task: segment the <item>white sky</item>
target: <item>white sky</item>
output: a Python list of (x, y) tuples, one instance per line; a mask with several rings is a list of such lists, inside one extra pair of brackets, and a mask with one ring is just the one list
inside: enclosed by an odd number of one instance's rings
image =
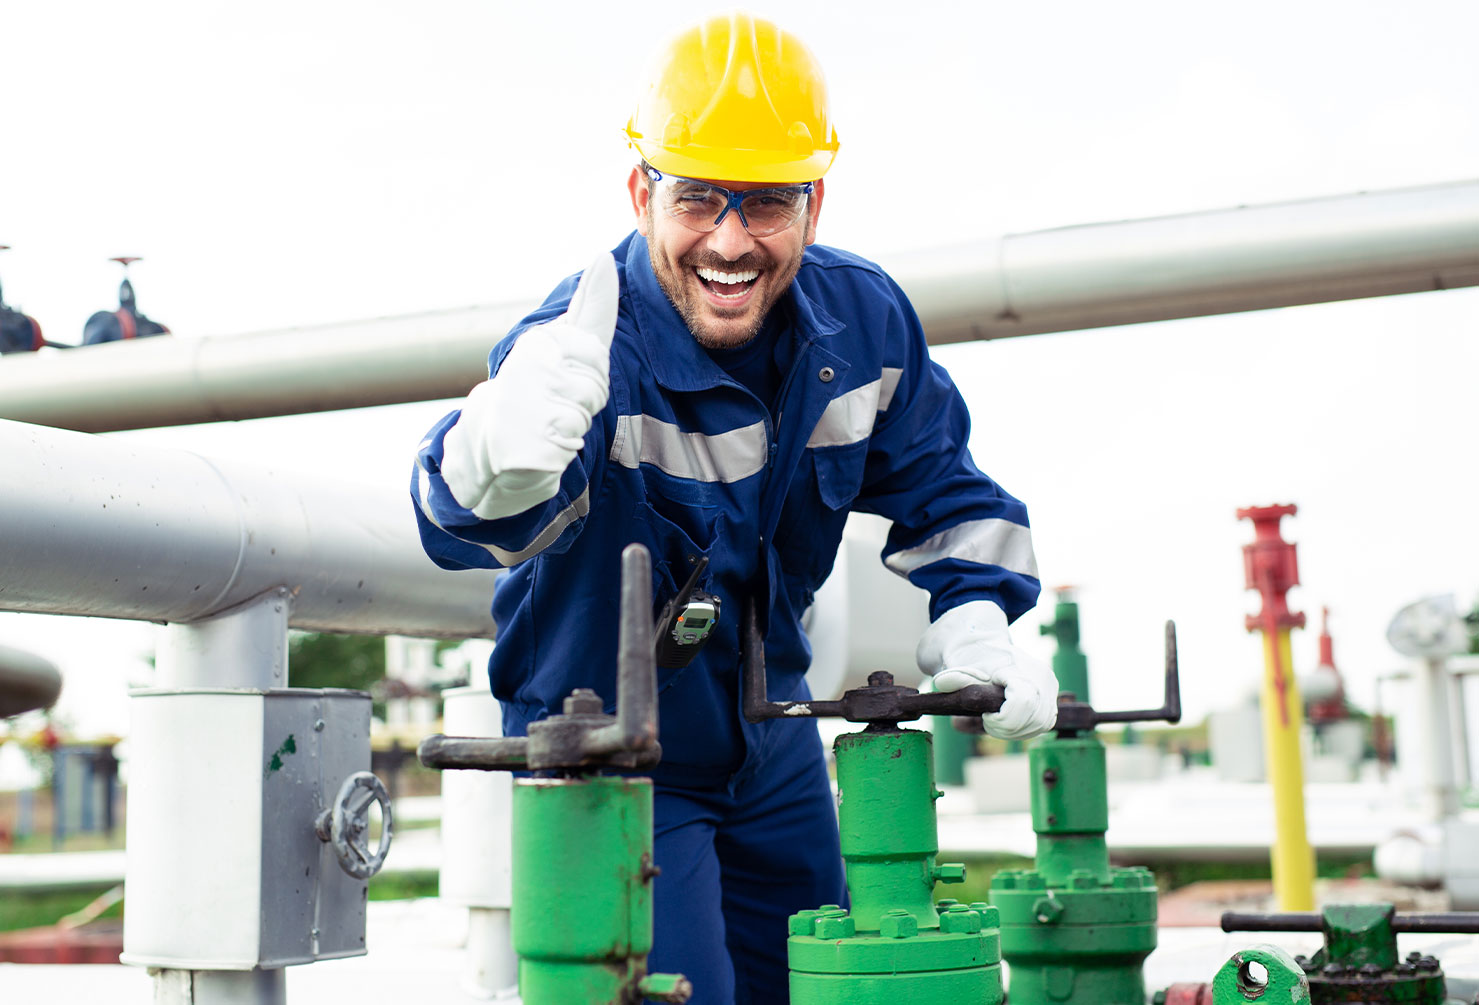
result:
[[(8, 144), (0, 179), (0, 274), (7, 301), (37, 316), (50, 338), (78, 342), (87, 315), (116, 304), (117, 254), (144, 255), (133, 274), (141, 308), (185, 338), (540, 296), (626, 232), (624, 125), (641, 67), (656, 40), (712, 9), (693, 4), (273, 3), (62, 3), (13, 5), (0, 72)], [(1466, 608), (1479, 585), (1472, 400), (1479, 291), (1470, 289), (942, 348), (935, 355), (960, 382), (976, 421), (972, 447), (981, 466), (1030, 505), (1045, 585), (1077, 584), (1097, 705), (1135, 708), (1158, 701), (1161, 622), (1178, 619), (1187, 708), (1191, 719), (1257, 685), (1262, 650), (1241, 628), (1256, 599), (1243, 590), (1240, 546), (1253, 536), (1236, 507), (1292, 500), (1304, 584), (1290, 599), (1317, 624), (1320, 605), (1332, 607), (1337, 658), (1358, 701), (1369, 702), (1374, 676), (1402, 663), (1383, 638), (1395, 609), (1425, 594), (1455, 591)], [(808, 41), (826, 67), (843, 150), (830, 176), (820, 239), (876, 259), (1015, 231), (1479, 177), (1479, 6), (1468, 0), (1246, 2), (1212, 5), (1149, 1), (991, 4), (853, 1), (757, 5)], [(415, 440), (448, 404), (430, 403), (349, 413), (123, 434), (225, 455), (289, 454), (303, 471), (401, 485)], [(124, 684), (144, 677), (148, 626), (0, 615), (0, 640), (51, 656), (69, 676), (61, 710), (87, 730), (125, 729)], [(1308, 670), (1316, 654), (1314, 629), (1295, 636), (1295, 661)], [(1034, 613), (1017, 630), (1018, 641), (1048, 656)]]

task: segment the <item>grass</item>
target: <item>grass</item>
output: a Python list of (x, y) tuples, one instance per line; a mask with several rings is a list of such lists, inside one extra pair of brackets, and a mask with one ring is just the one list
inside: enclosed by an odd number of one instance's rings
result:
[[(110, 889), (111, 884), (62, 890), (35, 891), (15, 889), (0, 891), (0, 932), (54, 925), (63, 917), (79, 910)], [(435, 871), (399, 873), (382, 873), (369, 880), (368, 895), (370, 900), (396, 900), (435, 897), (438, 893), (438, 877)], [(123, 917), (125, 903), (112, 905), (100, 915), (100, 919), (114, 919)]]
[[(83, 908), (109, 889), (110, 884), (91, 888), (80, 888), (63, 891), (6, 891), (0, 895), (0, 932), (53, 925), (63, 917)], [(103, 919), (122, 918), (123, 906), (119, 903), (112, 906), (99, 917)]]
[(412, 872), (381, 873), (371, 878), (368, 887), (368, 898), (373, 901), (416, 899), (438, 896), (438, 873), (434, 871), (410, 871)]
[[(0, 932), (54, 924), (61, 918), (85, 906), (108, 889), (109, 885), (60, 891), (0, 891)], [(1267, 862), (1165, 862), (1152, 867), (1162, 894), (1196, 882), (1212, 880), (1270, 880), (1270, 870)], [(989, 899), (990, 880), (999, 870), (1032, 868), (1032, 860), (1011, 856), (995, 856), (966, 859), (966, 878), (963, 883), (937, 885), (935, 896), (970, 903)], [(382, 901), (426, 898), (438, 896), (438, 874), (434, 871), (380, 873), (368, 882), (368, 899)], [(1370, 858), (1358, 856), (1320, 856), (1317, 865), (1318, 878), (1369, 877), (1374, 875)], [(100, 916), (105, 919), (123, 917), (123, 904), (114, 905)]]

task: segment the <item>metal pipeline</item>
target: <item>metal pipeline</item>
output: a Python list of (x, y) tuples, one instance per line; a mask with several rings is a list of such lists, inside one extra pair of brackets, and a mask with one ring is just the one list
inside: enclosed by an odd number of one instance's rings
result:
[(446, 572), (433, 565), (420, 548), (405, 495), (395, 487), (319, 482), (299, 474), (209, 459), (187, 451), (120, 443), (73, 432), (0, 420), (0, 454), (13, 474), (0, 501), (0, 521), (6, 528), (6, 547), (0, 551), (0, 610), (183, 623), (199, 622), (231, 610), (275, 587), (286, 588), (292, 627), (315, 630), (458, 637), (493, 637), (491, 573)]
[[(907, 293), (933, 345), (1479, 285), (1479, 181), (1468, 181), (1043, 230), (883, 261)], [(317, 327), (210, 338), (165, 337), (84, 347), (71, 352), (12, 355), (0, 369), (0, 417), (95, 432), (283, 415), (462, 396), (485, 375), (488, 349), (538, 301), (520, 302)]]
[(0, 645), (0, 718), (12, 716), (33, 710), (51, 706), (59, 696), (62, 684), (61, 675), (57, 668), (47, 660), (28, 652)]

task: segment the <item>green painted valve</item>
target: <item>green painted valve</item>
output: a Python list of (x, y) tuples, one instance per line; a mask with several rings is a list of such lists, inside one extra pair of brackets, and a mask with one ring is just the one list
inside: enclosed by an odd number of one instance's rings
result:
[(1479, 913), (1415, 914), (1397, 915), (1391, 903), (1328, 905), (1319, 913), (1252, 914), (1224, 913), (1221, 922), (1224, 931), (1298, 931), (1323, 933), (1323, 947), (1311, 957), (1298, 956), (1293, 959), (1307, 976), (1313, 1005), (1329, 1002), (1410, 1003), (1414, 1005), (1443, 1005), (1450, 1000), (1439, 961), (1433, 956), (1413, 951), (1404, 960), (1398, 953), (1397, 938), (1398, 933), (1479, 933)]
[(645, 977), (643, 964), (652, 944), (651, 898), (653, 786), (648, 778), (589, 775), (575, 778), (519, 780), (513, 791), (512, 895), (517, 908), (512, 917), (513, 945), (519, 957), (520, 997), (529, 1002), (620, 1002), (628, 999), (624, 991)]
[(1246, 1005), (1252, 1001), (1262, 1005), (1303, 1005), (1310, 1002), (1310, 986), (1299, 965), (1283, 949), (1267, 944), (1252, 947), (1236, 954), (1220, 969), (1213, 982), (1212, 1005)]
[(1076, 1005), (1142, 1005), (1146, 1000), (1142, 963), (1156, 946), (1157, 892), (1153, 876), (1144, 868), (1112, 868), (1105, 839), (1108, 823), (1105, 748), (1092, 729), (1101, 721), (1179, 720), (1179, 687), (1173, 626), (1166, 625), (1166, 704), (1159, 710), (1101, 713), (1061, 692), (1056, 730), (1036, 742), (1029, 750), (1031, 811), (1038, 844), (1034, 870), (1002, 870), (993, 877), (989, 901), (1000, 910), (1002, 955), (1010, 970), (1010, 994), (1013, 1002)]
[(1080, 646), (1080, 631), (1078, 609), (1072, 589), (1065, 587), (1058, 589), (1053, 621), (1040, 626), (1040, 634), (1055, 638), (1056, 647), (1051, 666), (1058, 683), (1058, 691), (1072, 693), (1079, 702), (1091, 703), (1087, 658)]
[(934, 785), (930, 733), (875, 726), (839, 737), (835, 744), (839, 794), (839, 824), (852, 911), (833, 905), (801, 912), (790, 919), (789, 958), (792, 1005), (898, 1005), (903, 1002), (930, 1001), (994, 1005), (1002, 1001), (998, 912), (988, 904), (933, 903), (934, 884), (964, 880), (964, 866), (936, 863), (938, 845), (934, 801), (941, 794)]
[(527, 1005), (627, 1005), (643, 1000), (678, 1003), (689, 1001), (694, 988), (682, 974), (648, 974), (646, 966), (653, 939), (651, 881), (658, 874), (653, 862), (653, 792), (650, 778), (601, 775), (602, 767), (641, 768), (658, 763), (656, 676), (651, 627), (650, 560), (646, 549), (634, 544), (623, 551), (616, 715), (604, 715), (602, 698), (590, 689), (578, 689), (565, 699), (562, 713), (531, 723), (526, 737), (485, 738), (429, 736), (417, 748), (422, 764), (438, 769), (529, 770), (538, 774), (515, 781), (512, 810), (512, 936), (519, 959), (519, 999)]
[(988, 904), (933, 903), (934, 884), (964, 881), (963, 865), (937, 863), (938, 843), (934, 801), (944, 794), (935, 786), (931, 733), (899, 729), (899, 723), (930, 716), (980, 715), (999, 710), (1005, 695), (998, 685), (972, 685), (955, 692), (926, 694), (895, 685), (891, 673), (872, 672), (865, 687), (849, 690), (838, 700), (769, 702), (758, 613), (752, 601), (744, 613), (743, 710), (748, 720), (833, 716), (868, 725), (863, 731), (840, 735), (834, 745), (838, 784), (838, 819), (851, 911), (831, 904), (789, 918), (790, 1002), (796, 1005), (896, 1005), (905, 1002), (944, 1002), (995, 1005), (1003, 1001), (998, 912)]

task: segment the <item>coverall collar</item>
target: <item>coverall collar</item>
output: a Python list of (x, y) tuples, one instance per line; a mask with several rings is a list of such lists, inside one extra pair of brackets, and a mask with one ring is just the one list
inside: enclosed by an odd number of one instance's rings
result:
[[(635, 232), (628, 248), (625, 272), (633, 310), (637, 318), (639, 333), (653, 375), (659, 385), (669, 390), (687, 392), (711, 389), (728, 380), (727, 374), (696, 341), (655, 276), (646, 239)], [(801, 346), (842, 331), (845, 326), (808, 298), (794, 279), (787, 293), (791, 301), (794, 337)]]

